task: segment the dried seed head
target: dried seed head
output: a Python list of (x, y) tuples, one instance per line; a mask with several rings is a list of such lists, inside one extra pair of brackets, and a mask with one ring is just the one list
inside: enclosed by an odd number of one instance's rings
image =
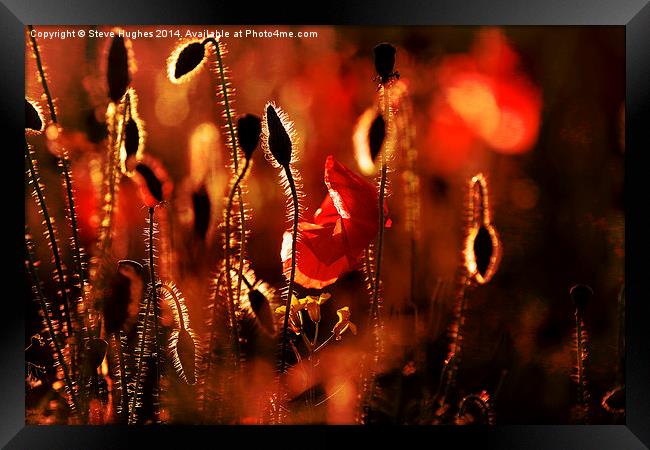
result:
[(570, 295), (575, 306), (577, 310), (583, 311), (586, 305), (590, 300), (593, 295), (593, 290), (587, 285), (579, 284), (574, 286), (570, 290)]
[(246, 114), (238, 117), (237, 128), (237, 137), (239, 144), (245, 155), (246, 159), (250, 159), (259, 142), (262, 129), (261, 120), (258, 116), (250, 114)]
[(211, 208), (210, 199), (204, 184), (202, 184), (197, 191), (192, 193), (192, 201), (194, 216), (194, 230), (201, 239), (205, 239), (206, 234), (210, 224)]
[(388, 43), (381, 43), (374, 47), (374, 58), (375, 68), (377, 73), (381, 79), (382, 83), (387, 81), (390, 77), (392, 75), (395, 63), (395, 57), (396, 51), (395, 47)]
[(293, 146), (291, 138), (291, 132), (286, 125), (282, 117), (283, 113), (277, 109), (274, 105), (269, 103), (266, 108), (264, 118), (266, 145), (269, 151), (277, 163), (282, 167), (287, 168), (291, 162), (292, 156)]
[(38, 133), (40, 133), (43, 131), (44, 121), (41, 115), (39, 108), (34, 104), (26, 99), (25, 100), (25, 129)]
[(118, 103), (124, 95), (130, 83), (129, 62), (129, 52), (124, 37), (116, 35), (112, 40), (108, 53), (107, 77), (109, 93), (109, 97), (114, 103)]
[(374, 161), (380, 152), (385, 138), (386, 128), (385, 121), (382, 115), (378, 114), (371, 124), (368, 134), (368, 139), (371, 156), (372, 160)]
[(178, 46), (171, 55), (168, 61), (168, 76), (171, 81), (175, 83), (181, 83), (187, 81), (198, 67), (205, 61), (205, 45), (198, 41), (193, 41), (183, 45)]
[(143, 163), (138, 163), (135, 169), (141, 176), (144, 182), (141, 186), (143, 195), (145, 198), (145, 203), (151, 207), (163, 201), (163, 191), (161, 182), (150, 167)]

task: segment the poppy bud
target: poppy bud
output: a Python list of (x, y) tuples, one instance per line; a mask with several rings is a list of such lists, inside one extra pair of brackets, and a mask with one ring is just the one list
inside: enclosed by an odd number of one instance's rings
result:
[(395, 47), (388, 43), (381, 43), (374, 47), (375, 67), (376, 71), (380, 78), (382, 83), (386, 82), (392, 73), (394, 68), (396, 51)]
[(109, 93), (109, 97), (114, 103), (118, 103), (125, 94), (130, 82), (128, 51), (124, 38), (116, 35), (113, 39), (110, 46), (108, 54), (107, 77)]
[(196, 69), (202, 62), (205, 56), (205, 46), (199, 42), (192, 42), (183, 48), (178, 55), (174, 67), (174, 78), (177, 80)]
[(150, 167), (143, 163), (138, 163), (135, 170), (142, 176), (143, 182), (141, 189), (146, 205), (152, 207), (163, 201), (163, 191), (161, 182)]
[(254, 289), (249, 291), (248, 296), (251, 307), (256, 317), (263, 329), (271, 335), (275, 335), (276, 331), (269, 300), (267, 298), (259, 289)]
[(37, 132), (42, 132), (43, 128), (43, 121), (39, 112), (35, 106), (25, 98), (25, 129), (31, 130)]
[(584, 311), (585, 306), (593, 295), (593, 291), (590, 287), (586, 285), (579, 284), (574, 286), (570, 290), (570, 294), (573, 302), (577, 310)]
[(136, 121), (131, 117), (130, 117), (125, 126), (124, 146), (126, 154), (126, 158), (136, 155), (139, 147), (140, 141), (140, 133), (138, 125)]
[(238, 142), (245, 155), (246, 159), (250, 159), (253, 152), (259, 143), (261, 131), (261, 120), (258, 116), (250, 114), (246, 114), (238, 117), (237, 128), (237, 136)]
[(473, 246), (477, 269), (480, 275), (485, 278), (489, 267), (494, 249), (492, 239), (489, 232), (485, 226), (481, 226), (475, 238)]
[(268, 149), (279, 165), (283, 167), (288, 167), (291, 161), (292, 151), (292, 142), (289, 134), (273, 105), (269, 104), (266, 110), (266, 123), (268, 131)]
[(374, 161), (381, 150), (381, 147), (384, 141), (385, 137), (385, 121), (382, 115), (378, 114), (376, 118), (373, 121), (369, 130), (368, 137), (369, 146), (372, 160)]

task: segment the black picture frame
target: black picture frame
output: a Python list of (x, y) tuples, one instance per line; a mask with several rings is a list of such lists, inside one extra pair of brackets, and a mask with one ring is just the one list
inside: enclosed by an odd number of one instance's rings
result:
[[(304, 2), (269, 0), (263, 2), (214, 0), (204, 3), (198, 0), (162, 0), (149, 2), (129, 0), (0, 0), (0, 21), (3, 34), (0, 44), (2, 84), (0, 98), (4, 140), (2, 190), (7, 210), (4, 215), (5, 285), (11, 280), (23, 279), (22, 239), (24, 222), (24, 196), (16, 193), (24, 183), (20, 151), (23, 131), (24, 64), (25, 26), (29, 24), (189, 24), (217, 23), (230, 24), (415, 25), (609, 25), (626, 27), (626, 126), (625, 199), (626, 326), (627, 338), (626, 369), (626, 425), (560, 426), (431, 427), (333, 427), (323, 430), (312, 427), (216, 427), (26, 426), (24, 405), (23, 298), (25, 290), (6, 287), (2, 302), (8, 305), (0, 326), (3, 359), (0, 369), (2, 392), (0, 399), (0, 444), (12, 449), (134, 448), (141, 443), (152, 449), (189, 447), (197, 438), (209, 446), (250, 444), (252, 439), (267, 443), (308, 445), (316, 439), (320, 445), (350, 445), (349, 438), (380, 440), (385, 444), (412, 445), (422, 440), (430, 447), (475, 445), (480, 448), (573, 449), (641, 449), (650, 447), (650, 328), (646, 324), (650, 317), (650, 299), (646, 298), (644, 287), (650, 225), (644, 210), (647, 206), (644, 157), (650, 150), (650, 5), (648, 0), (439, 0), (430, 2), (401, 0)], [(279, 432), (287, 436), (288, 441), (280, 441)]]

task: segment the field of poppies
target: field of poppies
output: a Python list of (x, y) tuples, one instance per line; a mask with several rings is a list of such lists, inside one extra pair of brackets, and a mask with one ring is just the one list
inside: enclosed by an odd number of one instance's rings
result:
[(367, 424), (624, 423), (624, 335), (624, 32), (615, 28), (545, 27), (281, 28), (307, 38), (227, 38), (206, 33), (210, 27), (192, 27), (155, 39), (157, 27), (88, 27), (87, 38), (55, 39), (57, 26), (26, 28), (25, 159), (25, 263), (26, 285), (25, 378), (27, 423), (37, 424)]

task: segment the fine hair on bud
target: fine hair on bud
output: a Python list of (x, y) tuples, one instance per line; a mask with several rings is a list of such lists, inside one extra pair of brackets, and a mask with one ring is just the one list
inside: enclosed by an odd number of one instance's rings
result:
[(272, 104), (268, 104), (266, 108), (266, 124), (268, 132), (268, 148), (273, 157), (281, 167), (288, 167), (291, 162), (292, 152), (292, 143), (290, 135), (283, 123), (276, 109)]

